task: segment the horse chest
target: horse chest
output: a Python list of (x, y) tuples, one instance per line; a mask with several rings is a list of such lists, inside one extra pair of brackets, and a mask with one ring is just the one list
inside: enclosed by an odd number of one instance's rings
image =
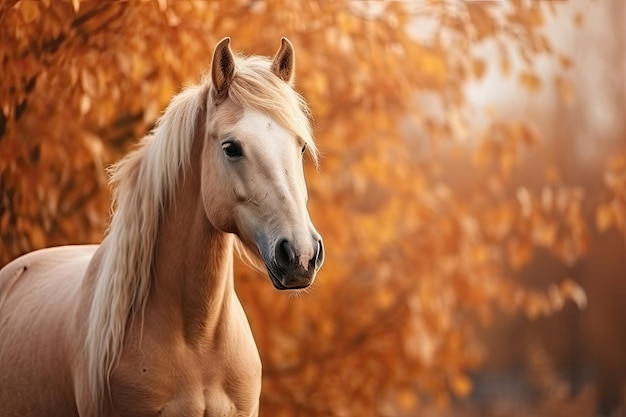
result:
[(237, 406), (219, 385), (202, 387), (188, 384), (183, 384), (176, 390), (171, 391), (158, 388), (132, 387), (128, 384), (123, 387), (126, 391), (123, 395), (118, 394), (114, 396), (113, 404), (115, 411), (113, 415), (121, 417), (131, 416), (136, 417), (176, 417), (181, 416), (198, 417), (221, 416), (248, 416), (253, 415), (245, 410), (239, 410)]
[(185, 347), (173, 349), (153, 351), (149, 356), (133, 350), (123, 357), (111, 380), (111, 393), (117, 416), (201, 417), (250, 417), (258, 415), (258, 402), (260, 391), (260, 362), (256, 348), (254, 354), (243, 355), (239, 358), (231, 357), (228, 350), (221, 349), (208, 354), (200, 354)]

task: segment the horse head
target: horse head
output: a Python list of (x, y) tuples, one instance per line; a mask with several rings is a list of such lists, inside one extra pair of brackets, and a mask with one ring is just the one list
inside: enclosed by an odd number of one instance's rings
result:
[(315, 156), (315, 145), (312, 138), (307, 106), (301, 96), (293, 90), (295, 56), (292, 44), (285, 37), (273, 60), (257, 57), (243, 58), (232, 53), (228, 37), (215, 46), (206, 101), (207, 113), (202, 159), (201, 188), (203, 206), (209, 221), (219, 230), (237, 235), (245, 248), (256, 261), (262, 261), (274, 286), (280, 290), (306, 288), (312, 283), (324, 257), (322, 240), (311, 221), (306, 206), (308, 197), (303, 168), (303, 156), (308, 148)]

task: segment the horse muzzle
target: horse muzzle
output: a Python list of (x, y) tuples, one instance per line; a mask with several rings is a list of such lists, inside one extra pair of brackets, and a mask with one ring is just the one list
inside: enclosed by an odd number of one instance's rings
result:
[(312, 237), (313, 240), (312, 245), (313, 251), (309, 250), (308, 253), (299, 253), (297, 246), (286, 239), (281, 239), (277, 242), (272, 250), (263, 250), (262, 245), (259, 246), (271, 280), (276, 289), (283, 290), (289, 290), (306, 288), (311, 285), (315, 278), (317, 272), (323, 263), (324, 255), (323, 243), (320, 237), (317, 235)]

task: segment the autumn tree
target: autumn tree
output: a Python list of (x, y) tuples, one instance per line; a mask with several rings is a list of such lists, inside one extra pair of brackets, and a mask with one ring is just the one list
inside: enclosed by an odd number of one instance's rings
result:
[[(583, 307), (586, 294), (572, 281), (560, 276), (549, 290), (530, 289), (512, 277), (531, 260), (536, 248), (544, 248), (567, 265), (585, 254), (589, 224), (580, 213), (584, 195), (554, 178), (542, 189), (509, 186), (525, 152), (531, 152), (544, 139), (528, 121), (490, 120), (474, 147), (462, 145), (471, 124), (467, 115), (466, 82), (483, 78), (490, 69), (515, 78), (532, 91), (541, 87), (532, 64), (535, 57), (544, 56), (559, 62), (564, 71), (556, 81), (566, 100), (571, 92), (566, 75), (572, 59), (557, 52), (541, 29), (547, 15), (559, 12), (553, 3), (514, 1), (506, 8), (474, 2), (290, 2), (277, 0), (222, 2), (72, 2), (8, 1), (0, 6), (3, 81), (0, 87), (0, 264), (30, 250), (59, 244), (100, 241), (107, 224), (110, 206), (104, 168), (123, 154), (149, 129), (173, 94), (184, 84), (194, 83), (209, 64), (213, 46), (223, 35), (232, 37), (234, 50), (272, 55), (281, 36), (287, 36), (297, 48), (297, 87), (310, 103), (322, 158), (320, 170), (307, 164), (311, 216), (325, 239), (327, 261), (312, 292), (296, 299), (277, 292), (254, 272), (239, 266), (237, 285), (264, 360), (262, 415), (376, 416), (409, 413), (426, 398), (445, 405), (451, 396), (464, 397), (473, 389), (468, 373), (480, 364), (486, 353), (475, 333), (478, 325), (492, 322), (495, 313), (523, 311), (533, 317), (558, 311), (570, 298)], [(624, 155), (614, 157), (608, 168), (607, 185), (611, 191), (598, 210), (600, 228), (616, 226), (625, 232)], [(470, 193), (457, 189), (444, 173), (450, 148), (464, 155), (467, 178), (476, 186)], [(492, 61), (478, 55), (475, 45), (494, 42), (499, 52)], [(513, 67), (513, 57), (521, 57), (522, 66)]]

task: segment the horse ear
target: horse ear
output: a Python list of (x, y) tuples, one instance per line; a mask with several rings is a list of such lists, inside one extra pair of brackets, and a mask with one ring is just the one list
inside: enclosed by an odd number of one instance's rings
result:
[(211, 73), (214, 90), (213, 89), (214, 98), (218, 103), (224, 100), (228, 95), (228, 90), (234, 74), (235, 67), (233, 54), (230, 47), (230, 37), (224, 37), (217, 45), (214, 52), (211, 68)]
[(281, 79), (290, 85), (293, 84), (295, 73), (295, 54), (293, 46), (287, 38), (283, 37), (281, 39), (281, 45), (273, 60), (271, 68), (274, 73)]

